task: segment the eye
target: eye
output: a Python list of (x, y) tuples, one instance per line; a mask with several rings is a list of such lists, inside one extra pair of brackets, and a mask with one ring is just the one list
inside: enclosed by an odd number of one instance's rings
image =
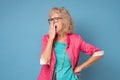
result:
[(59, 19), (63, 19), (61, 17), (57, 17), (57, 21)]

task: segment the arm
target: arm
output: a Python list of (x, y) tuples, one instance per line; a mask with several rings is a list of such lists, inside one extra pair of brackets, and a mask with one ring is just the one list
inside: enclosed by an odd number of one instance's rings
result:
[[(52, 39), (49, 39), (44, 50), (42, 52), (40, 60), (40, 64), (50, 64), (51, 54), (52, 49), (53, 41)], [(44, 44), (43, 44), (44, 46), (46, 45)], [(44, 42), (43, 41), (43, 43), (44, 43)]]
[(81, 51), (90, 56), (91, 56), (88, 60), (83, 63), (75, 68), (74, 72), (77, 73), (90, 66), (96, 62), (103, 57), (104, 53), (105, 52), (98, 49), (98, 48), (86, 42), (80, 37), (80, 47)]
[(79, 72), (88, 67), (92, 65), (96, 62), (101, 58), (103, 57), (104, 53), (104, 51), (98, 51), (96, 52), (86, 61), (82, 64), (77, 67), (76, 66), (75, 73), (78, 72)]
[(56, 34), (56, 31), (55, 24), (51, 23), (50, 25), (49, 34), (48, 41), (46, 41), (46, 40), (43, 36), (42, 45), (42, 52), (40, 60), (40, 64), (50, 64), (50, 62), (52, 50), (53, 45)]

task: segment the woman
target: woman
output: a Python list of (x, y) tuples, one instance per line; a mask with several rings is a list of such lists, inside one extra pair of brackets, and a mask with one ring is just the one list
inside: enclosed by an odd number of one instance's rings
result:
[[(49, 14), (49, 19), (48, 19), (50, 27), (49, 34), (44, 35), (42, 39), (42, 49), (40, 57), (40, 64), (42, 64), (41, 70), (39, 75), (38, 80), (78, 80), (78, 76), (80, 72), (84, 69), (88, 67), (97, 61), (103, 56), (104, 52), (99, 49), (96, 47), (84, 41), (80, 35), (73, 33), (74, 29), (74, 27), (72, 19), (68, 11), (63, 7), (54, 7), (56, 8), (52, 8)], [(78, 65), (79, 56), (81, 51), (90, 56), (91, 56), (89, 59), (82, 64), (78, 66), (77, 63)]]

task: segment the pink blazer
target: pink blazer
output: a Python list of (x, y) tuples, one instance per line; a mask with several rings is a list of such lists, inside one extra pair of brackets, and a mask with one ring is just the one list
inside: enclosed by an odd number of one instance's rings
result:
[[(72, 69), (74, 70), (78, 63), (79, 57), (81, 51), (90, 56), (92, 56), (95, 52), (100, 51), (98, 48), (84, 41), (80, 35), (79, 34), (71, 33), (72, 34), (67, 34), (67, 41), (66, 39), (67, 46), (66, 50), (70, 59), (72, 65)], [(38, 80), (52, 80), (52, 77), (55, 66), (56, 60), (54, 48), (52, 48), (52, 51), (50, 63), (49, 66), (47, 63), (46, 65), (42, 65), (38, 78)], [(43, 36), (42, 41), (42, 50), (40, 56), (41, 58), (41, 55), (43, 52), (46, 46), (48, 39), (49, 39), (49, 35), (47, 34)]]

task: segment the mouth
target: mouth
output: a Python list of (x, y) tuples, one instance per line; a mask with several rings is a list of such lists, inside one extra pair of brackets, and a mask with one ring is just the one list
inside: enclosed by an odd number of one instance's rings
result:
[(57, 26), (55, 26), (55, 31), (57, 31)]

